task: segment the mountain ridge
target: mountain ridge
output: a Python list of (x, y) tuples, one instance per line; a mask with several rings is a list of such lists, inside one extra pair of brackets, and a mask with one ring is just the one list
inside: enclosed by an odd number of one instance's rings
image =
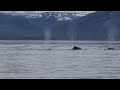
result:
[(65, 20), (72, 20), (73, 17), (80, 17), (85, 16), (91, 12), (86, 12), (88, 13), (84, 12), (73, 12), (75, 11), (72, 12), (68, 11), (64, 12), (60, 11), (62, 12), (58, 11), (48, 11), (44, 12), (46, 11), (42, 12), (39, 12), (35, 11), (37, 12), (29, 11), (20, 11), (22, 12), (18, 11), (10, 11), (4, 12), (6, 11), (1, 11), (0, 13), (9, 14), (14, 16), (18, 15), (21, 16), (25, 16), (27, 18), (41, 18), (46, 15), (46, 17), (55, 16), (53, 17), (57, 18), (58, 22), (60, 19), (60, 21)]

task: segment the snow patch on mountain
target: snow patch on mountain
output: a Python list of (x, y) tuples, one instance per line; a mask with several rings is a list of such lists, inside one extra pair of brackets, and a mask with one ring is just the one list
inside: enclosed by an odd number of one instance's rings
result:
[(39, 18), (43, 16), (40, 14), (29, 14), (31, 15), (26, 15), (26, 18)]
[(42, 18), (44, 16), (47, 18), (51, 17), (55, 17), (58, 21), (68, 20), (72, 20), (73, 16), (74, 18), (86, 16), (87, 14), (95, 12), (93, 11), (0, 11), (0, 13), (10, 14), (14, 16), (15, 15), (20, 15), (24, 16), (28, 19), (33, 18)]

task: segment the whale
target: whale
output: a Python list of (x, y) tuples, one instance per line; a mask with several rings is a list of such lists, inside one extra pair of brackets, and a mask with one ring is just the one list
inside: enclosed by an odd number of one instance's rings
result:
[(120, 50), (116, 48), (108, 47), (110, 48), (104, 49), (107, 50)]
[(71, 49), (74, 50), (83, 50), (79, 47), (75, 46)]

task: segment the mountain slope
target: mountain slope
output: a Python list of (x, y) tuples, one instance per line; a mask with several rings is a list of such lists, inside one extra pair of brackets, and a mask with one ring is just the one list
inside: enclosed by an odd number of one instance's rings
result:
[[(118, 11), (99, 11), (83, 16), (77, 16), (72, 14), (74, 13), (69, 13), (65, 14), (65, 11), (63, 14), (54, 12), (47, 12), (38, 14), (39, 16), (39, 18), (36, 14), (33, 15), (36, 15), (35, 17), (31, 16), (33, 14), (25, 15), (17, 14), (12, 15), (10, 14), (0, 13), (0, 39), (6, 40), (120, 40), (120, 12)], [(59, 20), (59, 15), (61, 15), (63, 19)], [(69, 19), (64, 19), (64, 17), (71, 18)], [(41, 15), (43, 16), (40, 16)]]
[[(78, 38), (80, 39), (84, 39), (84, 38), (92, 40), (120, 40), (120, 12), (118, 11), (98, 11), (98, 12), (90, 14), (86, 17), (78, 19), (73, 23), (76, 23), (78, 27), (77, 26), (78, 30)], [(84, 34), (79, 34), (82, 32)]]

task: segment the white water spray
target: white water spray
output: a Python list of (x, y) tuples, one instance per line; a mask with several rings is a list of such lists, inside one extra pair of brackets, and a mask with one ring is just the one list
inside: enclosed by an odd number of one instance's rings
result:
[(118, 40), (119, 33), (119, 29), (117, 23), (116, 23), (111, 20), (108, 21), (104, 23), (106, 24), (104, 24), (106, 28), (107, 32), (107, 40), (110, 41), (114, 41)]
[(119, 32), (119, 28), (117, 24), (117, 23), (112, 20), (108, 20), (110, 21), (105, 22), (105, 26), (107, 31), (107, 40), (111, 42), (107, 44), (108, 49), (109, 48), (113, 48), (113, 49), (117, 48), (117, 46), (116, 48), (114, 43), (116, 43), (114, 42), (118, 40)]
[(51, 40), (51, 30), (49, 28), (45, 28), (44, 31), (44, 40)]

